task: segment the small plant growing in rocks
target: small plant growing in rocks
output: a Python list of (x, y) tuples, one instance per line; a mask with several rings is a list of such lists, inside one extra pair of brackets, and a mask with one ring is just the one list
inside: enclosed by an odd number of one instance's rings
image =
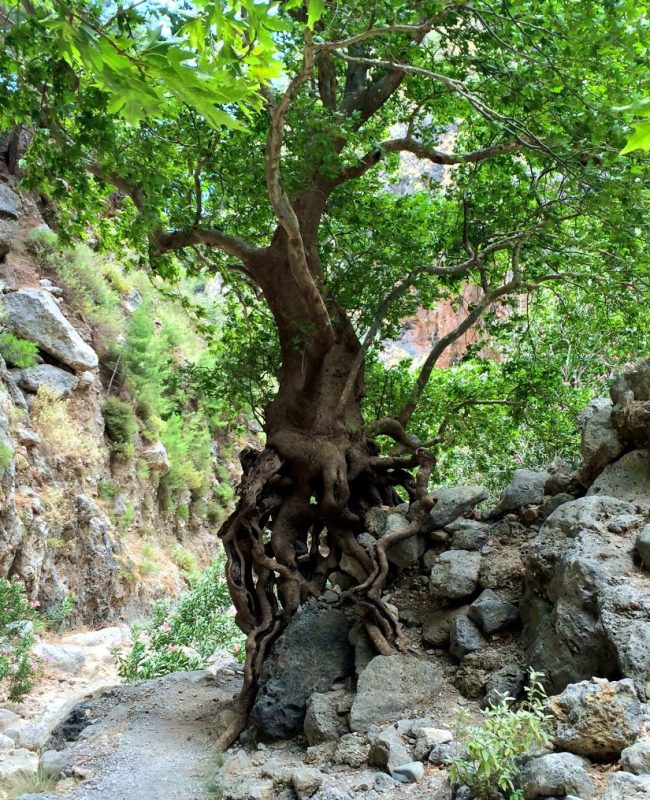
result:
[(26, 595), (24, 585), (16, 578), (0, 580), (0, 697), (5, 694), (10, 700), (19, 701), (33, 688), (37, 670), (37, 666), (31, 654), (31, 649), (34, 642), (33, 623), (36, 617), (35, 604), (30, 602)]
[(483, 725), (470, 724), (466, 711), (460, 710), (457, 726), (457, 733), (464, 746), (464, 752), (453, 761), (450, 773), (453, 783), (467, 786), (471, 792), (471, 797), (480, 800), (490, 800), (503, 793), (511, 800), (522, 800), (524, 794), (514, 784), (521, 765), (521, 757), (547, 747), (551, 744), (551, 717), (547, 712), (547, 695), (541, 682), (542, 674), (531, 670), (528, 684), (525, 690), (526, 698), (519, 708), (512, 708), (513, 698), (506, 694), (501, 695), (499, 702), (482, 711)]
[(34, 366), (37, 362), (38, 347), (33, 343), (24, 339), (20, 338), (5, 330), (5, 332), (0, 333), (0, 354), (8, 364), (23, 369)]
[(144, 626), (136, 625), (132, 627), (133, 644), (128, 651), (114, 650), (119, 675), (124, 682), (157, 677), (176, 671), (200, 669), (206, 666), (209, 658), (217, 648), (229, 649), (236, 657), (243, 655), (243, 637), (228, 610), (231, 602), (223, 575), (223, 559), (219, 559), (204, 571), (191, 590), (183, 594), (175, 606), (163, 601), (157, 601), (152, 604), (151, 618)]

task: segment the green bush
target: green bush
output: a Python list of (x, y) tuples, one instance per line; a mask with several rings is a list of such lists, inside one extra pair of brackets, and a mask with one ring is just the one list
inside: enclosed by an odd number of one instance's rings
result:
[(106, 400), (102, 409), (105, 425), (106, 434), (113, 445), (113, 451), (120, 455), (127, 456), (132, 455), (135, 437), (137, 430), (137, 423), (135, 413), (131, 405), (113, 396), (109, 396)]
[(463, 753), (453, 761), (450, 772), (453, 783), (470, 787), (473, 799), (488, 800), (496, 795), (498, 791), (507, 793), (510, 800), (521, 800), (524, 794), (514, 786), (522, 755), (534, 753), (551, 745), (551, 717), (547, 712), (547, 697), (541, 681), (542, 675), (531, 670), (524, 703), (517, 709), (512, 708), (513, 698), (503, 694), (499, 703), (482, 711), (483, 725), (469, 724), (467, 712), (463, 710), (459, 716), (457, 733), (464, 747)]
[(51, 605), (45, 609), (44, 614), (45, 624), (48, 629), (60, 634), (67, 630), (70, 619), (75, 609), (77, 601), (75, 595), (71, 593), (67, 593), (60, 602)]
[(12, 365), (21, 369), (25, 369), (34, 366), (37, 362), (38, 347), (34, 343), (18, 337), (7, 331), (0, 333), (0, 354), (8, 364)]
[(157, 601), (152, 604), (150, 620), (143, 626), (132, 626), (133, 645), (128, 652), (114, 650), (119, 675), (124, 682), (161, 676), (176, 671), (202, 669), (216, 648), (225, 648), (242, 658), (244, 636), (236, 626), (233, 618), (228, 612), (231, 602), (223, 574), (223, 560), (219, 559), (204, 571), (191, 590), (183, 594), (175, 606), (166, 601)]
[(12, 578), (0, 580), (0, 699), (5, 694), (11, 701), (20, 701), (33, 687), (37, 671), (37, 666), (30, 653), (34, 642), (34, 637), (30, 623), (36, 619), (35, 605), (27, 599), (22, 581)]

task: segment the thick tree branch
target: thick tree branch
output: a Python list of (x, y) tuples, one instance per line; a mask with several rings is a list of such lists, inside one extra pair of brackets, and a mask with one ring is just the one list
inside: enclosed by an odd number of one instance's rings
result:
[(321, 42), (316, 43), (317, 50), (329, 50), (344, 49), (371, 38), (397, 33), (404, 33), (415, 39), (420, 39), (445, 17), (451, 12), (462, 7), (465, 3), (456, 3), (448, 5), (435, 15), (422, 23), (413, 25), (405, 24), (398, 24), (377, 28), (370, 29), (364, 32), (342, 40)]
[(411, 137), (405, 137), (382, 142), (362, 157), (357, 164), (342, 169), (336, 177), (332, 179), (333, 185), (337, 186), (349, 180), (359, 178), (381, 160), (384, 152), (410, 152), (419, 158), (443, 165), (455, 165), (467, 163), (475, 163), (493, 158), (497, 156), (518, 151), (524, 147), (523, 143), (518, 140), (512, 140), (466, 153), (462, 154), (449, 153), (429, 148)]
[(190, 228), (170, 232), (160, 231), (152, 234), (151, 239), (155, 250), (158, 254), (179, 250), (190, 246), (205, 245), (216, 248), (246, 263), (252, 258), (260, 253), (260, 248), (255, 247), (245, 240), (225, 233), (215, 228), (190, 227)]
[[(463, 82), (434, 71), (408, 64), (398, 62), (347, 55), (335, 50), (331, 52), (338, 58), (350, 63), (389, 70), (388, 75), (395, 76), (414, 74), (429, 78), (446, 86), (463, 98), (482, 116), (488, 120), (499, 123), (507, 130), (529, 148), (540, 150), (553, 157), (557, 158), (543, 142), (517, 121), (498, 112), (489, 106), (479, 97), (468, 89)], [(398, 79), (395, 88), (400, 85)]]
[(304, 65), (301, 71), (290, 83), (278, 103), (270, 109), (271, 118), (266, 150), (266, 177), (267, 187), (272, 206), (280, 224), (287, 237), (287, 251), (291, 273), (305, 301), (311, 310), (315, 331), (312, 337), (312, 348), (323, 356), (334, 342), (334, 333), (329, 315), (323, 299), (310, 271), (304, 243), (297, 214), (282, 185), (280, 167), (282, 147), (284, 135), (284, 119), (287, 111), (301, 88), (311, 77), (314, 67), (314, 49), (310, 31), (305, 29)]
[(499, 298), (517, 291), (522, 286), (518, 268), (513, 266), (513, 278), (500, 286), (488, 291), (472, 309), (463, 321), (447, 334), (435, 341), (421, 369), (410, 397), (396, 418), (404, 427), (408, 424), (427, 385), (432, 372), (438, 360), (448, 347), (470, 329), (490, 306)]

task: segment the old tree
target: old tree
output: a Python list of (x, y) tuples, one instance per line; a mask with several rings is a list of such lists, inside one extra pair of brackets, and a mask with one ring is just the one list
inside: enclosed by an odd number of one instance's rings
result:
[[(569, 302), (584, 290), (615, 306), (644, 291), (644, 160), (624, 155), (625, 119), (611, 110), (641, 92), (639, 73), (648, 55), (641, 7), (624, 0), (573, 3), (412, 0), (195, 3), (101, 3), (55, 0), (2, 4), (1, 127), (31, 140), (20, 166), (26, 182), (52, 201), (62, 230), (73, 236), (94, 227), (108, 242), (137, 252), (164, 278), (184, 270), (219, 271), (252, 315), (263, 303), (274, 323), (281, 358), (272, 400), (264, 409), (265, 450), (241, 454), (244, 471), (236, 508), (219, 532), (227, 555), (227, 579), (241, 628), (249, 635), (241, 710), (220, 743), (228, 744), (244, 726), (264, 657), (302, 602), (321, 593), (344, 555), (355, 560), (366, 578), (353, 580), (343, 599), (357, 605), (376, 649), (386, 654), (401, 646), (399, 625), (381, 599), (389, 568), (385, 549), (415, 532), (432, 503), (428, 489), (436, 451), (454, 408), (427, 442), (415, 420), (440, 355), (483, 317), (498, 317), (498, 308), (549, 289)], [(373, 416), (364, 405), (368, 365), (407, 314), (458, 294), (463, 285), (475, 286), (454, 330), (435, 340), (422, 364)], [(419, 499), (411, 527), (384, 539), (371, 554), (357, 543), (367, 508)], [(253, 344), (263, 357), (268, 333)]]

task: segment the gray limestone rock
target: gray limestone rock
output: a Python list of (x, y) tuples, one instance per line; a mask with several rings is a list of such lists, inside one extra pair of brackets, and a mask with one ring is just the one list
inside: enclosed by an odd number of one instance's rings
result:
[(0, 218), (15, 220), (19, 219), (21, 214), (20, 209), (21, 204), (19, 196), (5, 183), (0, 183)]
[(477, 626), (466, 615), (460, 614), (454, 618), (450, 630), (450, 653), (460, 660), (469, 653), (477, 651), (486, 645), (486, 641)]
[(352, 731), (366, 731), (374, 724), (378, 724), (399, 719), (414, 708), (421, 706), (434, 699), (444, 683), (442, 675), (434, 665), (426, 661), (403, 655), (378, 656), (372, 660), (359, 677), (357, 692), (350, 714), (350, 726)]
[(493, 590), (485, 589), (481, 594), (469, 607), (468, 616), (473, 621), (487, 634), (496, 632), (514, 623), (518, 618), (518, 608), (511, 603), (501, 600)]
[(27, 392), (36, 393), (42, 386), (61, 397), (68, 397), (78, 385), (78, 379), (71, 373), (49, 364), (43, 364), (36, 366), (12, 372), (18, 385)]
[(621, 766), (623, 770), (637, 775), (650, 774), (650, 738), (642, 738), (623, 750), (621, 754)]
[(569, 685), (559, 696), (552, 697), (551, 710), (556, 720), (555, 744), (558, 748), (599, 761), (616, 760), (625, 748), (633, 744), (641, 732), (644, 719), (644, 711), (631, 678), (613, 682), (595, 678), (589, 681)]
[(43, 289), (21, 289), (21, 290), (0, 296), (0, 311), (2, 311), (2, 324), (17, 335), (34, 342), (43, 350), (66, 365), (77, 370), (95, 369), (98, 364), (98, 357), (92, 348), (86, 344), (71, 324), (63, 315), (51, 294)]
[(431, 511), (425, 527), (426, 531), (430, 531), (445, 527), (458, 518), (470, 511), (477, 505), (488, 497), (488, 491), (485, 487), (476, 485), (460, 485), (462, 486), (441, 487), (433, 491), (432, 495), (437, 501)]
[(586, 467), (592, 475), (616, 459), (623, 450), (624, 444), (620, 439), (612, 421), (612, 411), (613, 405), (608, 398), (596, 398), (590, 402), (584, 410), (578, 415), (578, 425), (581, 431), (581, 452)]
[(644, 513), (650, 511), (650, 456), (647, 450), (635, 450), (624, 455), (616, 462), (607, 466), (589, 488), (587, 495), (604, 495), (616, 498), (634, 504)]
[(534, 800), (556, 795), (576, 794), (585, 800), (589, 800), (595, 795), (595, 786), (585, 768), (589, 762), (571, 753), (561, 752), (541, 756), (528, 761), (521, 771), (519, 778), (519, 783), (524, 792), (525, 800)]
[(441, 554), (431, 571), (430, 579), (432, 592), (437, 595), (452, 599), (459, 599), (472, 595), (477, 586), (481, 562), (481, 553), (463, 550), (448, 550)]
[(496, 513), (502, 513), (519, 510), (529, 505), (538, 504), (542, 501), (546, 484), (549, 478), (549, 472), (536, 472), (526, 469), (519, 469), (514, 472), (512, 481), (504, 491), (496, 508)]

